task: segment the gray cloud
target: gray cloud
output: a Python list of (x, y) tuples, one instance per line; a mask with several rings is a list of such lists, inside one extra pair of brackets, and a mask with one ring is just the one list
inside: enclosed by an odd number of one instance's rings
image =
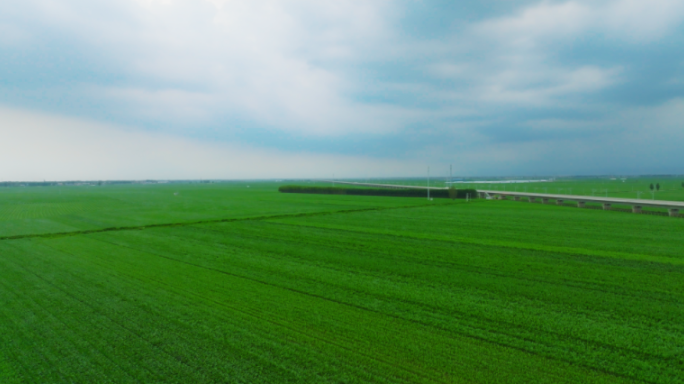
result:
[(132, 131), (120, 127), (82, 119), (68, 118), (14, 109), (0, 108), (0, 125), (3, 129), (3, 139), (0, 143), (0, 162), (5, 165), (0, 172), (0, 180), (38, 181), (43, 180), (159, 179), (243, 179), (266, 178), (330, 178), (334, 173), (338, 177), (357, 177), (360, 170), (374, 176), (405, 176), (423, 172), (424, 164), (403, 160), (381, 159), (365, 156), (326, 155), (303, 151), (296, 153), (223, 143), (210, 143), (167, 134)]
[(677, 48), (683, 41), (684, 6), (680, 1), (658, 0), (648, 3), (633, 0), (521, 2), (491, 11), (485, 2), (464, 3), (458, 6), (438, 3), (292, 0), (221, 1), (137, 0), (91, 2), (80, 0), (30, 1), (0, 4), (0, 52), (9, 59), (0, 63), (0, 100), (10, 112), (42, 111), (112, 124), (130, 133), (160, 134), (201, 145), (243, 146), (273, 154), (363, 158), (403, 165), (458, 161), (465, 173), (589, 172), (594, 169), (655, 172), (673, 168), (659, 158), (647, 156), (650, 147), (670, 156), (672, 165), (683, 158), (670, 145), (681, 138), (675, 128), (684, 95), (684, 56)]

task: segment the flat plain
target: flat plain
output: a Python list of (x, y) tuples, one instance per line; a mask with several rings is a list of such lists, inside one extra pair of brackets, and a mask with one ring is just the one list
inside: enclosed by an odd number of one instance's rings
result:
[[(477, 184), (465, 181), (453, 185), (458, 188), (470, 188), (490, 190), (558, 194), (590, 196), (603, 196), (634, 199), (655, 200), (684, 201), (684, 177), (667, 176), (668, 177), (632, 177), (626, 178), (614, 177), (592, 178), (560, 178), (545, 182), (501, 183), (507, 179), (499, 178), (482, 178)], [(425, 186), (429, 183), (426, 179), (414, 179), (358, 179), (354, 181), (417, 186)], [(446, 187), (449, 179), (444, 177), (433, 177), (429, 182), (432, 187)], [(500, 183), (490, 183), (482, 182), (484, 180), (492, 180)], [(538, 181), (539, 177), (523, 178)], [(330, 183), (320, 183), (320, 185), (330, 185)], [(652, 184), (654, 186), (653, 190), (649, 189)]]
[(278, 183), (244, 183), (83, 187), (3, 188), (0, 197), (0, 383), (227, 383), (679, 383), (684, 375), (684, 219), (501, 201), (428, 201), (417, 198), (277, 194)]

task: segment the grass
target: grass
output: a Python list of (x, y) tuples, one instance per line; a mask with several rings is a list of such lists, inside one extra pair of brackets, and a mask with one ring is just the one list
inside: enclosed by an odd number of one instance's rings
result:
[(141, 185), (91, 187), (56, 187), (0, 188), (0, 237), (32, 234), (90, 230), (113, 227), (135, 226), (233, 218), (242, 218), (269, 215), (333, 211), (372, 207), (419, 204), (424, 202), (410, 198), (403, 198), (390, 200), (373, 197), (336, 196), (326, 197), (296, 196), (289, 197), (284, 204), (283, 197), (276, 193), (278, 184), (273, 183), (254, 182), (250, 183)]
[[(104, 187), (97, 189), (54, 189), (1, 191), (4, 206), (13, 205), (18, 217), (4, 218), (0, 239), (0, 381), (10, 383), (137, 382), (353, 383), (677, 383), (684, 377), (684, 256), (681, 252), (684, 220), (506, 201), (432, 202), (413, 198), (278, 194), (276, 183), (246, 184)], [(51, 236), (49, 225), (77, 232), (69, 236)], [(112, 206), (103, 202), (122, 201)]]
[[(682, 185), (683, 179), (670, 179), (635, 178), (624, 180), (597, 179), (579, 180), (567, 179), (544, 183), (514, 184), (494, 184), (490, 186), (479, 185), (479, 188), (496, 190), (519, 191), (560, 194), (611, 197), (635, 199), (684, 201), (684, 189)], [(650, 191), (650, 184), (660, 184), (660, 190)]]
[[(454, 184), (458, 188), (470, 188), (491, 190), (576, 195), (595, 196), (603, 196), (636, 199), (684, 201), (684, 177), (664, 177), (660, 178), (646, 177), (638, 177), (612, 180), (606, 176), (605, 178), (578, 179), (570, 178), (560, 178), (550, 182), (538, 182), (514, 184), (508, 184), (464, 183)], [(382, 179), (368, 181), (373, 183), (423, 186), (427, 186), (427, 180), (411, 179)], [(447, 179), (440, 177), (431, 180), (430, 185), (437, 187), (445, 187)], [(660, 184), (660, 190), (651, 192), (650, 184)], [(532, 176), (531, 178), (515, 178), (519, 179), (528, 179), (535, 180), (541, 178)], [(318, 185), (330, 186), (330, 183), (319, 183)], [(360, 182), (366, 182), (366, 180), (353, 180)]]

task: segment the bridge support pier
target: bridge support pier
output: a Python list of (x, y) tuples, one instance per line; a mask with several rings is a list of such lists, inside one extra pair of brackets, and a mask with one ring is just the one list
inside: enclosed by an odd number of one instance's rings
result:
[[(513, 200), (518, 202), (523, 201), (531, 203), (541, 203), (546, 205), (553, 204), (560, 206), (565, 205), (565, 203), (576, 203), (578, 208), (587, 208), (587, 200), (583, 201), (575, 198), (581, 198), (581, 196), (569, 197), (569, 201), (564, 195), (548, 195), (534, 196), (533, 192), (531, 197), (525, 193), (518, 194), (514, 192), (506, 192), (492, 191), (489, 193), (478, 191), (476, 197), (500, 200)], [(616, 204), (623, 204), (631, 206), (631, 212), (635, 214), (640, 214), (644, 213), (643, 207), (652, 205), (655, 207), (667, 207), (667, 202), (657, 202), (654, 205), (651, 201), (632, 200), (618, 201), (621, 199), (614, 199), (617, 201), (611, 201), (612, 199), (593, 198), (589, 203), (600, 204), (603, 210), (607, 211), (612, 210), (612, 206)], [(680, 207), (674, 207), (671, 206), (667, 208), (669, 217), (684, 217), (684, 208)]]

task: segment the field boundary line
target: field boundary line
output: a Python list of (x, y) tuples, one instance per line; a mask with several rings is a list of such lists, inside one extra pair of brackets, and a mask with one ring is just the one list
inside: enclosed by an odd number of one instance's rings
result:
[[(156, 252), (141, 249), (109, 241), (97, 239), (112, 245), (124, 247), (144, 253), (173, 260), (193, 266), (220, 272), (228, 275), (250, 280), (271, 286), (294, 291), (300, 293), (305, 292), (298, 289), (265, 281), (252, 277), (232, 272), (228, 272), (220, 268), (196, 264), (173, 257), (160, 255)], [(637, 349), (631, 349), (627, 347), (617, 347), (610, 344), (604, 343), (595, 340), (579, 338), (583, 342), (610, 348), (623, 350), (651, 358), (664, 359), (671, 359), (670, 357), (664, 358), (661, 356), (648, 352), (644, 352)], [(310, 294), (339, 304), (350, 305), (368, 310), (368, 308), (354, 303), (336, 300), (320, 294)], [(458, 318), (485, 319), (484, 317), (477, 315), (472, 315), (467, 312), (458, 310), (451, 310), (450, 314), (458, 314)], [(433, 311), (439, 307), (429, 304), (421, 304), (420, 302), (406, 299), (395, 299), (398, 301), (412, 305), (421, 305)], [(488, 320), (499, 325), (506, 325), (512, 327), (522, 328), (523, 327), (512, 322), (499, 320)], [(338, 284), (328, 283), (337, 287), (350, 290), (361, 294), (363, 291), (351, 287), (347, 287)], [(562, 336), (562, 334), (551, 331), (540, 331), (536, 331), (557, 336)], [(374, 294), (373, 297), (381, 297), (385, 299), (391, 298), (391, 296), (384, 294)], [(501, 277), (506, 277), (507, 275), (485, 272), (491, 275)], [(542, 280), (526, 279), (522, 280), (550, 283)], [(470, 334), (463, 332), (461, 334), (469, 338), (475, 337)], [(412, 319), (399, 316), (398, 319), (403, 319), (413, 322), (415, 321)], [(479, 329), (486, 330), (487, 328), (471, 326)], [(369, 310), (376, 313), (386, 313), (373, 310)], [(528, 341), (534, 341), (528, 338), (521, 338)], [(589, 288), (593, 290), (599, 290), (596, 288)], [(420, 323), (426, 325), (433, 323)], [(189, 241), (195, 241), (190, 238)], [(510, 344), (501, 344), (508, 346)]]
[[(396, 368), (415, 376), (439, 383), (446, 383), (440, 378), (421, 373), (370, 354), (362, 352), (333, 340), (310, 334), (294, 328), (281, 318), (269, 318), (259, 315), (258, 311), (252, 311), (207, 297), (186, 289), (175, 286), (156, 278), (147, 276), (146, 280), (139, 273), (131, 272), (122, 272), (127, 276), (143, 283), (151, 281), (175, 294), (188, 297), (194, 297), (204, 301), (207, 301), (240, 313), (245, 316), (265, 321), (278, 327), (286, 328), (292, 332), (308, 338), (318, 340), (326, 344), (351, 352), (356, 355)], [(225, 275), (263, 285), (312, 297), (344, 306), (350, 306), (363, 311), (369, 311), (363, 307), (334, 300), (322, 296), (264, 281), (254, 278), (225, 271), (215, 268), (193, 263), (162, 255), (157, 253), (102, 239), (93, 239), (96, 241), (131, 250), (170, 261), (174, 263), (180, 263), (214, 273)], [(45, 281), (56, 289), (64, 291), (68, 295), (96, 310), (92, 305), (86, 303), (48, 281)], [(130, 330), (126, 327), (112, 320), (112, 321), (141, 339), (147, 341), (145, 338)], [(51, 248), (76, 257), (73, 253), (47, 245)], [(383, 315), (381, 312), (371, 310), (370, 312)], [(99, 265), (103, 263), (92, 262)], [(403, 318), (395, 317), (400, 320)]]
[(277, 223), (306, 227), (333, 230), (347, 231), (356, 233), (375, 234), (406, 238), (438, 241), (489, 246), (496, 247), (521, 249), (559, 253), (564, 254), (614, 258), (615, 259), (626, 259), (636, 261), (662, 263), (660, 264), (684, 265), (684, 260), (665, 256), (655, 256), (643, 254), (619, 252), (615, 251), (605, 251), (559, 246), (525, 243), (501, 240), (483, 240), (471, 238), (457, 237), (452, 237), (440, 235), (417, 235), (404, 231), (394, 231), (378, 229), (355, 227), (357, 228), (334, 225), (327, 225), (282, 221), (278, 219), (270, 219)]
[[(62, 338), (62, 342), (67, 342), (80, 352), (83, 348), (79, 348), (78, 343), (81, 342), (87, 345), (91, 351), (94, 351), (108, 361), (108, 365), (114, 364), (115, 369), (119, 369), (127, 376), (133, 378), (131, 374), (116, 364), (109, 354), (103, 352), (103, 350), (90, 340), (80, 339), (73, 335)], [(33, 297), (27, 300), (36, 307), (41, 309), (35, 312), (41, 314), (41, 323), (44, 323), (47, 318), (55, 323), (61, 324), (64, 328), (69, 330), (73, 329), (65, 319), (64, 316), (57, 315), (54, 311), (48, 310)], [(53, 283), (49, 282), (43, 277), (32, 271), (25, 266), (12, 262), (16, 267), (26, 272), (30, 275), (45, 283), (61, 292), (65, 293), (69, 297), (74, 298), (74, 296), (66, 291), (55, 286)], [(93, 364), (103, 368), (103, 362), (94, 362)], [(45, 361), (49, 362), (43, 352), (39, 352)], [(82, 299), (77, 301), (83, 303)]]
[[(610, 293), (617, 295), (628, 297), (637, 297), (634, 295), (626, 294), (620, 285), (607, 285), (595, 282), (564, 279), (559, 283), (554, 280), (546, 280), (521, 277), (516, 275), (516, 279), (534, 282), (571, 287), (585, 290), (605, 292), (610, 289)], [(469, 268), (467, 264), (456, 263), (443, 261), (437, 261), (434, 263), (426, 263), (424, 258), (410, 256), (410, 260), (417, 264), (425, 266), (438, 266), (446, 268), (458, 268), (463, 270), (468, 269), (472, 273), (483, 274), (500, 277), (511, 277), (513, 276), (497, 273), (498, 269), (494, 268)], [(669, 303), (679, 303), (681, 300), (677, 298), (670, 299), (656, 298), (652, 300)], [(293, 226), (302, 227), (303, 225), (289, 223), (277, 221), (272, 221), (269, 223), (287, 226)], [(637, 290), (646, 294), (665, 294), (670, 295), (669, 291), (653, 291)], [(211, 231), (215, 233), (223, 233), (217, 230), (205, 228), (203, 231)], [(312, 226), (306, 226), (306, 228), (315, 228), (325, 230), (329, 229)], [(412, 238), (409, 240), (421, 240), (440, 241), (432, 239), (418, 239)], [(382, 257), (385, 260), (391, 260), (374, 253), (374, 258)], [(342, 232), (361, 233), (363, 232), (340, 230)], [(327, 245), (338, 249), (343, 249), (343, 247)], [(198, 240), (192, 239), (188, 241), (199, 242)], [(475, 245), (484, 245), (482, 244), (472, 244)], [(578, 284), (581, 282), (585, 284)]]
[(97, 229), (46, 233), (14, 235), (8, 236), (0, 236), (0, 241), (14, 240), (36, 238), (54, 238), (74, 236), (117, 231), (121, 231), (140, 230), (156, 228), (188, 226), (194, 225), (222, 223), (246, 221), (254, 221), (321, 216), (351, 213), (390, 210), (397, 209), (421, 208), (465, 204), (465, 202), (460, 202), (456, 203), (450, 202), (448, 203), (442, 203), (411, 205), (384, 207), (376, 207), (330, 211), (323, 211), (303, 213), (268, 215), (245, 217), (216, 219), (181, 222), (152, 224), (132, 226), (109, 227)]
[[(501, 341), (488, 339), (482, 336), (470, 334), (464, 331), (451, 329), (444, 326), (416, 319), (403, 317), (396, 314), (388, 313), (354, 303), (342, 301), (319, 294), (262, 280), (257, 278), (243, 275), (213, 267), (199, 264), (164, 255), (148, 250), (139, 249), (131, 246), (101, 239), (96, 239), (102, 242), (129, 249), (167, 260), (224, 275), (291, 292), (363, 311), (372, 313), (402, 321), (421, 325), (449, 333), (454, 333), (466, 338), (533, 355), (540, 358), (580, 367), (586, 370), (614, 377), (650, 384), (655, 384), (655, 382), (635, 378), (626, 374), (612, 371), (596, 366), (574, 362), (565, 358), (560, 358), (524, 348)], [(217, 302), (217, 304), (236, 309), (234, 306), (230, 306), (223, 303)], [(375, 358), (370, 357), (387, 364), (393, 364), (386, 361)], [(417, 373), (404, 367), (405, 371)], [(250, 316), (250, 312), (240, 311)]]
[[(78, 297), (72, 292), (60, 286), (56, 283), (47, 279), (43, 276), (34, 271), (31, 267), (17, 263), (16, 261), (11, 261), (14, 265), (23, 270), (28, 274), (31, 275), (53, 289), (62, 293), (74, 301), (79, 303), (105, 318), (112, 323), (115, 324), (129, 334), (134, 336), (143, 343), (152, 346), (161, 353), (171, 358), (171, 360), (176, 361), (180, 364), (194, 370), (192, 366), (183, 361), (168, 351), (153, 344), (139, 332), (132, 329), (125, 322), (115, 320), (101, 309), (86, 301)], [(111, 358), (91, 342), (86, 342), (90, 345), (107, 359), (111, 361)], [(152, 376), (159, 376), (154, 371), (147, 367), (142, 367), (143, 370), (148, 372)], [(136, 376), (121, 367), (119, 367), (128, 377)], [(58, 321), (64, 324), (62, 320), (52, 313), (48, 312)], [(72, 253), (61, 250), (59, 251), (77, 257)], [(53, 248), (48, 245), (49, 248)]]

